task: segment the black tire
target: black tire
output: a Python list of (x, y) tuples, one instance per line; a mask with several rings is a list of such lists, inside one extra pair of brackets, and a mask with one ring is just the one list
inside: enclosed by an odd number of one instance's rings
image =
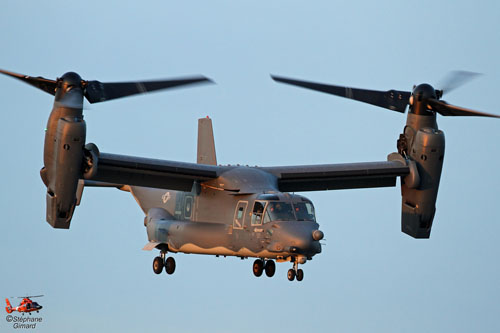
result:
[(304, 277), (304, 273), (302, 269), (298, 269), (296, 275), (297, 282), (298, 281), (302, 281)]
[(165, 261), (165, 272), (170, 275), (174, 273), (176, 266), (175, 259), (172, 257), (168, 257)]
[(264, 267), (266, 275), (269, 277), (273, 277), (275, 273), (276, 270), (276, 266), (274, 261), (273, 260), (270, 260), (266, 261), (265, 267)]
[(293, 281), (295, 278), (295, 271), (293, 269), (289, 269), (287, 273), (287, 277), (289, 281)]
[(153, 261), (153, 270), (155, 274), (159, 274), (162, 272), (164, 264), (162, 258), (158, 256), (159, 257), (155, 257)]
[(262, 275), (264, 268), (264, 264), (263, 260), (259, 259), (256, 259), (253, 264), (253, 272), (256, 277), (260, 277)]

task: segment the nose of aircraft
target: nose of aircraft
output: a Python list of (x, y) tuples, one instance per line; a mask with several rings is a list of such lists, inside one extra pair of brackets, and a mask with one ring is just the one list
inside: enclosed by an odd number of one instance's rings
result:
[(312, 256), (321, 252), (321, 246), (319, 242), (323, 237), (323, 232), (317, 229), (319, 226), (315, 223), (305, 223), (301, 221), (292, 221), (281, 224), (281, 231), (282, 243), (289, 247), (291, 252)]

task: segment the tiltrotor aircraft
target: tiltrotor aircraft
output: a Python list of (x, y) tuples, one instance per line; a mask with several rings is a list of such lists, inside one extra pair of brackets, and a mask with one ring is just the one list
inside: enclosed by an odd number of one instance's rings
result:
[(321, 252), (321, 241), (324, 236), (316, 220), (314, 206), (309, 199), (294, 192), (395, 186), (397, 177), (401, 177), (402, 209), (401, 226), (404, 233), (416, 238), (429, 238), (432, 225), (445, 148), (444, 134), (436, 125), (436, 113), (447, 116), (477, 116), (500, 117), (450, 105), (440, 99), (444, 92), (426, 84), (417, 85), (412, 92), (391, 90), (384, 92), (325, 85), (273, 76), (278, 81), (350, 98), (401, 112), (409, 105), (406, 125), (397, 143), (398, 151), (388, 155), (387, 161), (343, 164), (260, 167), (217, 165), (211, 119), (199, 119), (197, 163), (190, 163), (111, 154), (100, 152), (95, 144), (86, 143), (86, 125), (82, 114), (84, 97), (93, 103), (156, 90), (210, 81), (203, 77), (144, 82), (110, 83), (82, 80), (78, 74), (70, 72), (55, 80), (0, 71), (2, 73), (21, 80), (55, 96), (54, 105), (47, 124), (44, 151), (44, 166), (41, 170), (41, 178), (47, 187), (46, 202), (46, 219), (53, 228), (69, 229), (75, 207), (80, 203), (84, 186), (116, 187), (132, 194), (145, 214), (144, 222), (149, 242), (143, 249), (148, 250), (158, 249), (161, 253), (153, 261), (153, 271), (159, 275), (165, 267), (166, 274), (172, 274), (176, 268), (174, 257), (167, 257), (167, 253), (188, 253), (257, 258), (252, 266), (255, 276), (273, 276), (276, 269), (275, 262), (290, 261), (293, 267), (287, 271), (287, 279), (301, 281), (305, 275), (299, 266)]

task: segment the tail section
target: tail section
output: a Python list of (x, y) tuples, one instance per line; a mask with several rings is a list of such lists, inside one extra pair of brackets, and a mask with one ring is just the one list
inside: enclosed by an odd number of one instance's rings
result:
[(8, 299), (6, 297), (6, 305), (7, 303), (6, 309), (5, 307), (7, 313), (11, 313), (13, 312), (12, 307)]
[(202, 118), (198, 120), (198, 137), (197, 160), (197, 164), (216, 165), (217, 164), (212, 123), (212, 119), (208, 118)]

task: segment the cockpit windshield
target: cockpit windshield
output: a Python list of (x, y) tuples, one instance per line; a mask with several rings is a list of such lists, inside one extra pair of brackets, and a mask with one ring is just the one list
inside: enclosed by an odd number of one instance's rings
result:
[(292, 205), (289, 203), (278, 201), (270, 201), (267, 206), (266, 212), (265, 214), (264, 223), (272, 221), (283, 221), (296, 220), (293, 210)]
[(295, 202), (273, 201), (269, 201), (266, 207), (264, 215), (264, 223), (275, 221), (310, 221), (315, 222), (315, 217), (313, 205), (309, 202)]

